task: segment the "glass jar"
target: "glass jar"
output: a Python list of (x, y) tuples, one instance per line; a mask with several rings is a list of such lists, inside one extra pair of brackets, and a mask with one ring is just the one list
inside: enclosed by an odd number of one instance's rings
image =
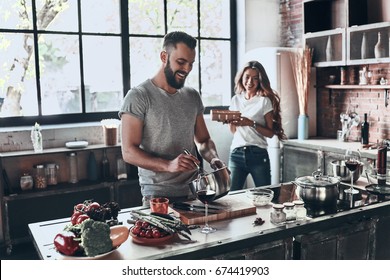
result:
[(270, 214), (270, 218), (272, 223), (277, 224), (281, 224), (285, 222), (286, 222), (286, 215), (283, 211), (284, 207), (282, 204), (274, 204), (273, 206), (273, 210)]
[(33, 177), (27, 173), (24, 173), (22, 177), (21, 175), (20, 182), (20, 186), (23, 191), (26, 190), (31, 190), (33, 187)]
[(46, 174), (47, 184), (50, 185), (57, 185), (58, 182), (57, 175), (59, 167), (60, 166), (54, 163), (49, 163), (47, 164), (46, 165)]
[(296, 220), (296, 215), (294, 209), (294, 203), (290, 202), (285, 202), (284, 204), (283, 202), (284, 209), (285, 210), (283, 210), (286, 215), (286, 222), (292, 222)]
[(47, 187), (47, 181), (46, 177), (45, 168), (43, 164), (39, 164), (35, 166), (34, 167), (35, 172), (34, 177), (34, 185), (36, 189), (43, 189)]
[(296, 219), (297, 221), (301, 221), (306, 219), (307, 211), (307, 210), (304, 206), (304, 202), (301, 200), (294, 200), (293, 202), (295, 206), (295, 211)]
[(72, 183), (77, 183), (78, 181), (78, 165), (77, 154), (74, 152), (73, 152), (69, 154), (69, 182)]

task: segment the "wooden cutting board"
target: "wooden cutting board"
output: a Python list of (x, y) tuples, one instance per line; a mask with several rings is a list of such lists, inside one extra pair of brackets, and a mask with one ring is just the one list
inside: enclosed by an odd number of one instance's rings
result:
[[(256, 208), (251, 202), (248, 198), (236, 195), (227, 195), (213, 202), (210, 206), (216, 206), (224, 209), (214, 213), (209, 213), (208, 217), (208, 221), (215, 221), (219, 220), (230, 219), (244, 216), (256, 214)], [(203, 224), (205, 221), (204, 213), (200, 212), (196, 212), (178, 209), (172, 209), (176, 216), (180, 218), (183, 223), (188, 225), (197, 224)], [(199, 201), (191, 201), (191, 204), (204, 205)]]

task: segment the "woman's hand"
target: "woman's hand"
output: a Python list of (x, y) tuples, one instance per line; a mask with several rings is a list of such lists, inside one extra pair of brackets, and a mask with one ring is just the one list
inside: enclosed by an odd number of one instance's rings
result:
[(236, 126), (253, 126), (254, 122), (255, 121), (248, 119), (250, 118), (244, 117), (240, 117), (240, 118), (232, 120), (230, 123)]

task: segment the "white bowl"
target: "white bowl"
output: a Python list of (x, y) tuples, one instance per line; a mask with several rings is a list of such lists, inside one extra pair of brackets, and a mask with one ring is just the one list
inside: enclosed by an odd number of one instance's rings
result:
[(246, 193), (247, 193), (247, 197), (250, 198), (254, 206), (265, 206), (271, 203), (272, 200), (274, 196), (274, 192), (270, 189), (265, 188), (261, 188), (257, 187), (257, 188), (248, 189)]

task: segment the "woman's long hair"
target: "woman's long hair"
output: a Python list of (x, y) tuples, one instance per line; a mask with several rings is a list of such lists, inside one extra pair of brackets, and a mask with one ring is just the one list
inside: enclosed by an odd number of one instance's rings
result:
[(257, 94), (263, 96), (267, 97), (271, 100), (273, 108), (273, 132), (277, 136), (279, 140), (286, 140), (287, 136), (285, 135), (284, 130), (282, 126), (280, 103), (280, 98), (275, 91), (271, 88), (269, 79), (264, 68), (260, 62), (256, 61), (249, 61), (244, 65), (243, 69), (236, 74), (235, 81), (235, 87), (234, 89), (236, 94), (240, 94), (246, 91), (242, 82), (243, 77), (243, 73), (248, 69), (257, 69), (259, 76), (259, 86), (257, 90)]

